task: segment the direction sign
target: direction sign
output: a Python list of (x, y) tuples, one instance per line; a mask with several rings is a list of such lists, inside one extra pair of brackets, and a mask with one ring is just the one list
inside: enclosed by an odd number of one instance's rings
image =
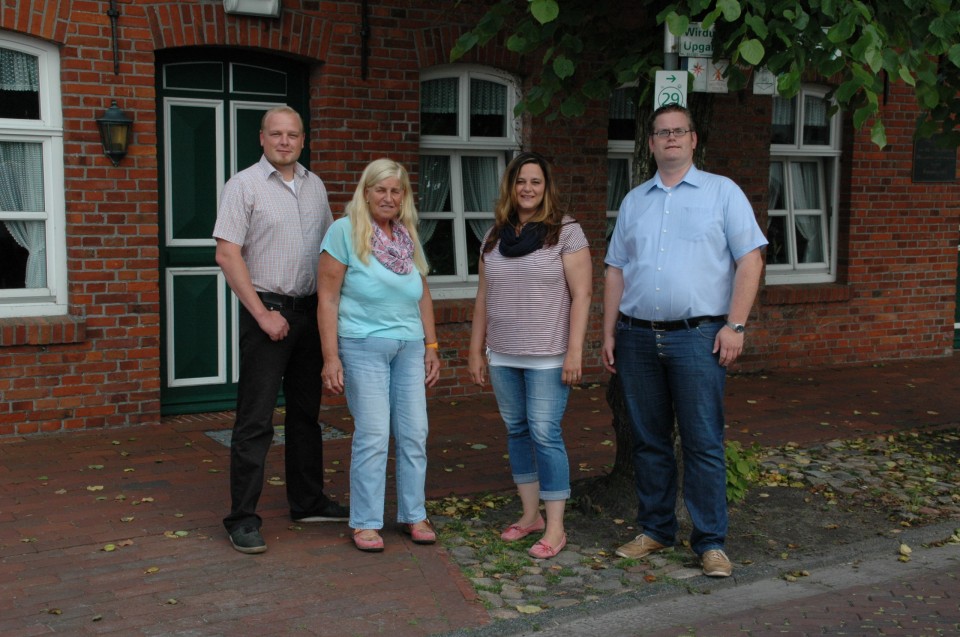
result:
[(687, 94), (688, 72), (680, 70), (672, 70), (670, 71), (657, 71), (655, 80), (654, 101), (653, 109), (669, 104), (677, 104), (684, 107), (687, 107)]

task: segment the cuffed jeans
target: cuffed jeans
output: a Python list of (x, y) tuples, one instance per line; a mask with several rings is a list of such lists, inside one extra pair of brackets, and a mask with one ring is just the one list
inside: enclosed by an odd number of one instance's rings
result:
[(507, 428), (509, 459), (515, 484), (539, 482), (541, 499), (545, 501), (569, 499), (570, 493), (569, 462), (562, 435), (561, 423), (570, 389), (562, 381), (562, 368), (544, 369), (525, 369), (501, 366), (489, 366), (489, 374), (501, 416)]
[(384, 504), (389, 441), (391, 434), (395, 441), (396, 463), (396, 484), (398, 503), (397, 522), (411, 524), (425, 520), (426, 443), (428, 432), (425, 380), (424, 345), (422, 341), (405, 341), (386, 338), (369, 337), (360, 339), (340, 337), (339, 352), (343, 367), (345, 392), (347, 403), (354, 420), (350, 474), (350, 527), (356, 529), (383, 529)]
[(280, 341), (272, 341), (246, 309), (240, 305), (239, 317), (240, 375), (238, 385), (237, 412), (231, 440), (230, 469), (231, 512), (223, 521), (228, 533), (242, 526), (260, 527), (263, 521), (255, 511), (263, 488), (266, 458), (274, 437), (273, 416), (279, 392), (282, 385), (286, 404), (284, 453), (286, 493), (292, 516), (296, 518), (318, 511), (325, 504), (322, 429), (318, 422), (322, 388), (322, 358), (315, 310), (282, 310), (290, 327), (288, 335)]
[(671, 435), (676, 421), (679, 428), (683, 458), (683, 495), (692, 523), (691, 547), (699, 555), (708, 550), (723, 548), (728, 527), (726, 497), (723, 400), (726, 372), (712, 351), (717, 332), (724, 325), (722, 321), (674, 331), (655, 331), (618, 322), (615, 343), (616, 365), (634, 441), (633, 456), (638, 504), (637, 524), (647, 536), (664, 545), (674, 544), (678, 526), (675, 511), (677, 488), (677, 470)]

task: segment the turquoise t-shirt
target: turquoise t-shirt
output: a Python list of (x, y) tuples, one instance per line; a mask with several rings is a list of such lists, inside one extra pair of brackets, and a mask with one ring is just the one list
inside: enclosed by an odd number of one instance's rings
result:
[(419, 306), (423, 291), (421, 274), (415, 268), (411, 273), (403, 275), (395, 273), (383, 266), (371, 252), (366, 265), (359, 258), (353, 248), (352, 237), (352, 225), (346, 216), (334, 222), (325, 235), (321, 248), (347, 267), (341, 290), (338, 321), (338, 336), (350, 338), (365, 338), (370, 336), (408, 341), (422, 340), (424, 335)]

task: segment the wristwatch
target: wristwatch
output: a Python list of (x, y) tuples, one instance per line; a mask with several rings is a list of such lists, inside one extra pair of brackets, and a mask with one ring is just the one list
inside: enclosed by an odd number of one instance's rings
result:
[(745, 329), (745, 325), (740, 323), (732, 323), (728, 321), (725, 325), (735, 332), (739, 334), (744, 333)]

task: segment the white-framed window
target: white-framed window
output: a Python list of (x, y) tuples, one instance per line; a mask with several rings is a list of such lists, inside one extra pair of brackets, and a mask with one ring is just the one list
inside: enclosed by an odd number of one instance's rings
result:
[(66, 314), (67, 306), (63, 164), (63, 140), (58, 50), (54, 45), (0, 30), (0, 317), (52, 316)]
[(513, 114), (517, 99), (517, 81), (510, 76), (484, 67), (458, 65), (432, 69), (421, 74), (420, 117), (421, 134), (418, 196), (419, 230), (430, 269), (431, 292), (434, 298), (470, 298), (475, 295), (481, 239), (493, 222), (493, 209), (499, 192), (499, 181), (507, 163), (519, 146), (518, 121)]
[(621, 202), (631, 188), (636, 135), (636, 106), (632, 100), (637, 87), (630, 86), (616, 89), (611, 96), (609, 105), (608, 132), (607, 209), (606, 239), (609, 243), (614, 229)]
[(768, 206), (766, 284), (832, 282), (836, 280), (840, 145), (839, 114), (827, 115), (832, 104), (827, 98), (828, 88), (820, 86), (804, 86), (798, 95), (790, 99), (774, 96)]

